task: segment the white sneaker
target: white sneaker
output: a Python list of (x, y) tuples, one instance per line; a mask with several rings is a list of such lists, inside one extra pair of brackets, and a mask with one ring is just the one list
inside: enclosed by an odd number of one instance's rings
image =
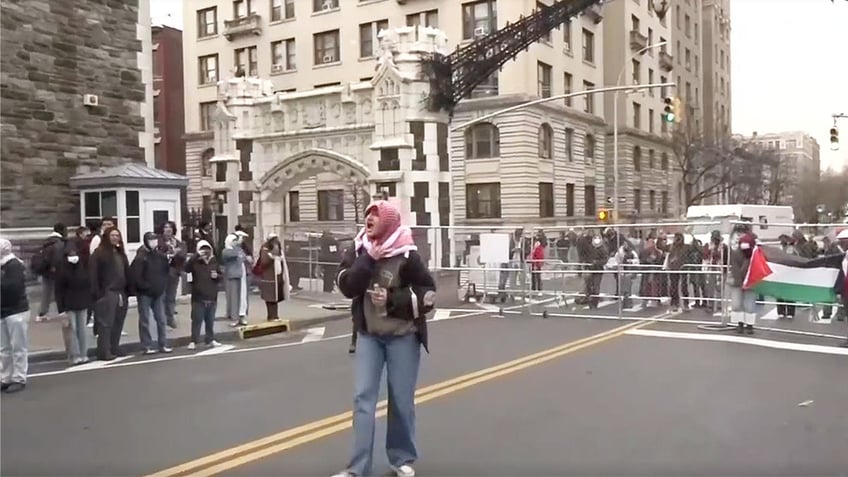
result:
[(333, 477), (358, 477), (353, 473), (347, 470), (345, 470), (330, 476)]
[(405, 464), (398, 467), (391, 466), (397, 477), (415, 477), (415, 471), (413, 467), (409, 465)]
[(214, 340), (208, 345), (211, 347), (218, 347), (223, 345), (221, 343)]
[(194, 350), (196, 348), (196, 344), (194, 342), (190, 342), (187, 346), (187, 349), (190, 350)]

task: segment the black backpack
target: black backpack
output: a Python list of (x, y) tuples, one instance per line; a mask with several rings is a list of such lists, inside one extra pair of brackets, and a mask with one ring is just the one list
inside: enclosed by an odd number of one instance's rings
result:
[(51, 264), (51, 254), (55, 241), (48, 241), (42, 245), (38, 252), (37, 252), (31, 257), (30, 268), (32, 272), (39, 276), (44, 275), (50, 270)]

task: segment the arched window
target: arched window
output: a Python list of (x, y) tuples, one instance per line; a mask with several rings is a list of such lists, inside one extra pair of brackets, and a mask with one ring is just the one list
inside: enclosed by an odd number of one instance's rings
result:
[(539, 157), (545, 159), (551, 159), (553, 156), (553, 129), (549, 124), (544, 123), (539, 127), (538, 138)]
[(466, 131), (465, 138), (465, 155), (466, 159), (478, 159), (499, 157), (499, 131), (497, 127), (490, 123), (481, 123), (471, 127)]
[(586, 134), (584, 141), (584, 157), (586, 162), (590, 162), (594, 161), (595, 153), (595, 137), (591, 134)]
[(208, 177), (212, 175), (210, 160), (214, 157), (215, 153), (214, 148), (207, 148), (201, 155), (201, 175), (204, 177)]

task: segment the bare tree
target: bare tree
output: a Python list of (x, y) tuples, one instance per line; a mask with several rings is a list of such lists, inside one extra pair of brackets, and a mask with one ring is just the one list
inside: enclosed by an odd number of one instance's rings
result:
[(711, 144), (704, 140), (703, 135), (691, 131), (687, 128), (679, 128), (672, 133), (672, 143), (674, 166), (681, 171), (685, 207), (697, 204), (708, 198), (722, 194), (732, 186), (734, 178), (734, 156), (731, 151), (718, 144)]

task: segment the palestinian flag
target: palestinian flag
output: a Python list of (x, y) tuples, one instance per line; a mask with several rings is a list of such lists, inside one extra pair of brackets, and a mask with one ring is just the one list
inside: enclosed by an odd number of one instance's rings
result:
[(780, 248), (758, 245), (754, 250), (743, 288), (753, 290), (761, 295), (773, 297), (780, 301), (791, 301), (805, 303), (832, 303), (836, 301), (835, 286), (841, 272), (842, 255), (832, 255), (808, 259), (785, 253)]

